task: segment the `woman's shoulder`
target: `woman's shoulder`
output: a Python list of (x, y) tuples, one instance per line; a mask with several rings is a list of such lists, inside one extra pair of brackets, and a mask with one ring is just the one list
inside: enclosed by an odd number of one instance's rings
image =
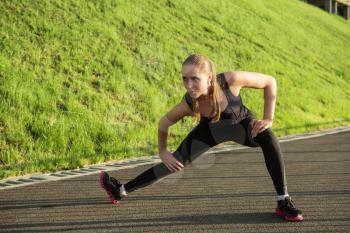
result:
[(218, 81), (221, 80), (225, 85), (226, 86), (232, 88), (236, 88), (240, 86), (240, 80), (239, 82), (240, 73), (248, 73), (244, 71), (224, 71), (226, 72), (222, 72), (218, 74), (217, 73)]

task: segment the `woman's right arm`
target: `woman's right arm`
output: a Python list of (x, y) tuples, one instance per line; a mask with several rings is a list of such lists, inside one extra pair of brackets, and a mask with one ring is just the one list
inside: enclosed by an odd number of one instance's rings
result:
[(192, 110), (190, 108), (183, 98), (183, 100), (171, 110), (164, 115), (160, 120), (158, 124), (158, 139), (159, 151), (159, 155), (164, 164), (168, 167), (168, 169), (172, 171), (180, 170), (184, 167), (183, 166), (178, 160), (176, 160), (172, 153), (167, 150), (167, 146), (168, 128), (172, 125), (176, 123), (180, 120), (186, 116), (192, 116), (193, 114)]

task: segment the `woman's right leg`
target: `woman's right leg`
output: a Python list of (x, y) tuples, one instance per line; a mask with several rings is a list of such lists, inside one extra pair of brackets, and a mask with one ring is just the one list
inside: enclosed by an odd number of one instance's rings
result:
[[(215, 123), (217, 127), (213, 127), (209, 126), (207, 121), (203, 121), (198, 124), (186, 137), (182, 142), (177, 149), (173, 154), (177, 160), (178, 160), (185, 166), (193, 161), (200, 155), (214, 146), (224, 141), (230, 140), (228, 137), (221, 133), (222, 137), (218, 136), (223, 130), (226, 127), (220, 122)], [(131, 192), (143, 187), (147, 186), (153, 183), (159, 179), (168, 175), (172, 173), (165, 165), (164, 163), (160, 163), (150, 168), (139, 175), (135, 178), (124, 185), (124, 187), (127, 192)]]

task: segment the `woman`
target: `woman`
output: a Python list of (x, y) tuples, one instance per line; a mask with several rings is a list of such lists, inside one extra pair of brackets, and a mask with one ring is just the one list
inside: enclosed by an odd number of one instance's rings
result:
[[(287, 220), (298, 221), (304, 220), (301, 212), (295, 205), (287, 191), (284, 164), (279, 144), (271, 129), (276, 98), (276, 82), (273, 77), (259, 73), (243, 72), (227, 72), (216, 75), (215, 67), (212, 61), (203, 55), (192, 54), (182, 63), (182, 73), (184, 85), (187, 91), (180, 103), (162, 117), (159, 123), (158, 133), (159, 155), (162, 162), (150, 168), (126, 184), (121, 184), (118, 180), (104, 172), (100, 173), (100, 182), (115, 205), (120, 199), (127, 198), (128, 193), (151, 184), (165, 176), (182, 169), (203, 153), (216, 145), (226, 141), (234, 141), (242, 145), (253, 147), (261, 147), (263, 152), (266, 165), (277, 193), (277, 203), (276, 214), (283, 217)], [(185, 138), (173, 154), (166, 149), (166, 144), (169, 127), (177, 122), (185, 116), (193, 116), (197, 124)], [(258, 120), (252, 112), (243, 105), (239, 92), (242, 87), (264, 88), (265, 107), (263, 120)]]

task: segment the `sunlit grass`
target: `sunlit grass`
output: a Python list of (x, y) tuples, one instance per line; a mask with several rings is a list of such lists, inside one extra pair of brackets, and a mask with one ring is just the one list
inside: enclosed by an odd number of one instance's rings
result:
[[(233, 70), (244, 70), (270, 74), (277, 79), (278, 92), (273, 129), (277, 136), (323, 129), (349, 124), (350, 72), (350, 23), (339, 16), (335, 16), (300, 1), (267, 0), (213, 1), (151, 1), (9, 1), (0, 1), (0, 177), (75, 168), (89, 164), (125, 158), (157, 154), (157, 121), (173, 106), (179, 102), (185, 92), (180, 75), (181, 62), (191, 53), (197, 52), (208, 56), (216, 63), (218, 72)], [(241, 93), (245, 105), (261, 118), (263, 114), (263, 90), (243, 89)], [(181, 141), (193, 126), (191, 119), (187, 118), (171, 128), (168, 143), (169, 150), (175, 150)]]

